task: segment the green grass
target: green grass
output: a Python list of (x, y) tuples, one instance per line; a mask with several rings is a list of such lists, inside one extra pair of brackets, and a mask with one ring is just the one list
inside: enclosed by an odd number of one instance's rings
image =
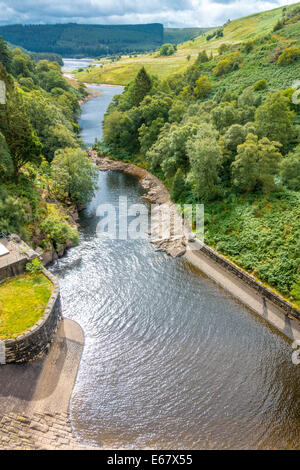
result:
[(2, 340), (10, 338), (14, 338), (31, 328), (35, 323), (39, 321), (43, 314), (52, 293), (53, 286), (51, 282), (42, 274), (33, 275), (29, 274), (26, 274), (7, 280), (0, 285), (0, 339)]
[[(234, 20), (224, 27), (224, 37), (207, 41), (205, 34), (193, 40), (188, 41), (178, 46), (178, 50), (174, 55), (167, 57), (157, 57), (157, 53), (143, 54), (136, 57), (124, 57), (117, 62), (111, 62), (107, 60), (101, 61), (104, 65), (103, 67), (97, 67), (75, 74), (79, 81), (84, 82), (122, 85), (126, 85), (133, 80), (141, 67), (144, 66), (148, 73), (162, 79), (176, 73), (182, 73), (194, 62), (199, 52), (205, 49), (209, 55), (212, 52), (214, 56), (218, 56), (218, 48), (222, 43), (235, 44), (272, 32), (274, 26), (282, 16), (283, 7)], [(295, 24), (286, 26), (283, 31), (278, 31), (277, 37), (283, 41), (287, 41), (291, 39), (298, 42), (300, 39), (299, 22)], [(191, 57), (190, 61), (186, 60), (189, 55)], [(296, 4), (289, 6), (289, 8), (293, 8)]]

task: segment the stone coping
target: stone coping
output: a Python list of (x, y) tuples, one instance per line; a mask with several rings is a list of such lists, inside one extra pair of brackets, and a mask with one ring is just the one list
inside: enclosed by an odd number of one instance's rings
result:
[(266, 286), (254, 276), (245, 271), (244, 270), (221, 254), (202, 242), (198, 239), (197, 238), (193, 244), (197, 243), (197, 248), (205, 255), (209, 257), (229, 271), (244, 281), (248, 285), (257, 291), (262, 295), (279, 307), (287, 314), (295, 318), (299, 321), (300, 319), (300, 310), (296, 309), (293, 304)]

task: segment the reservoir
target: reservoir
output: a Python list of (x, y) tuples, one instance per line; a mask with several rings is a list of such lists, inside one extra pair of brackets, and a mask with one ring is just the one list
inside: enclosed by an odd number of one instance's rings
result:
[[(99, 188), (90, 204), (81, 214), (80, 243), (49, 268), (60, 281), (64, 316), (77, 321), (85, 332), (85, 346), (72, 398), (70, 411), (74, 433), (81, 442), (106, 448), (211, 449), (242, 449), (300, 448), (300, 367), (292, 363), (292, 349), (290, 341), (182, 259), (171, 259), (164, 254), (155, 251), (155, 247), (146, 240), (112, 240), (104, 236), (98, 237), (95, 231), (100, 218), (95, 215), (99, 204), (108, 203), (118, 206), (120, 196), (127, 196), (129, 203), (141, 203), (143, 191), (136, 178), (116, 172), (99, 172)], [(102, 95), (82, 105), (81, 134), (88, 146), (101, 137), (103, 116), (114, 95), (123, 91), (121, 87), (99, 86)]]

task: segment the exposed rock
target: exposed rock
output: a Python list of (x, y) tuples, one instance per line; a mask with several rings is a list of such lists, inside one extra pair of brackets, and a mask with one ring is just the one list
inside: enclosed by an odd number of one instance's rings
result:
[(8, 238), (8, 240), (13, 242), (16, 243), (21, 243), (22, 240), (21, 239), (17, 234), (10, 234)]
[(137, 166), (130, 163), (114, 160), (104, 156), (99, 156), (96, 150), (88, 149), (87, 153), (91, 159), (95, 162), (101, 171), (120, 171), (138, 177), (141, 185), (146, 190), (146, 194), (142, 196), (145, 200), (157, 206), (151, 210), (151, 228), (148, 233), (150, 236), (150, 242), (157, 246), (157, 251), (162, 251), (175, 258), (184, 255), (186, 251), (186, 245), (188, 241), (194, 239), (190, 227), (184, 225), (181, 214), (178, 213), (176, 205), (171, 200), (168, 190), (160, 180), (143, 168)]

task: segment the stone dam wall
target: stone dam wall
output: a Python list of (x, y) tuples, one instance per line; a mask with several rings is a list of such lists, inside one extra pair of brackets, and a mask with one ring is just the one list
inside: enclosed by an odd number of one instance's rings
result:
[(286, 314), (290, 314), (300, 321), (300, 311), (294, 308), (292, 304), (285, 300), (265, 286), (253, 276), (244, 271), (236, 265), (205, 244), (204, 243), (200, 249), (202, 253), (209, 257), (229, 271), (240, 279), (244, 282), (249, 286), (254, 289), (261, 295), (272, 302), (277, 306), (283, 310), (284, 310)]

